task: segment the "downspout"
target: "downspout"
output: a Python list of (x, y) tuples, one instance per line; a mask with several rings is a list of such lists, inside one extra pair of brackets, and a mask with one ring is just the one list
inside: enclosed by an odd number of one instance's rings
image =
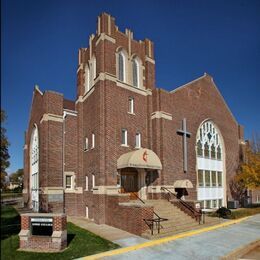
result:
[(64, 180), (65, 174), (65, 133), (66, 135), (65, 128), (65, 120), (67, 115), (66, 111), (63, 111), (63, 119), (62, 136), (62, 178), (63, 194), (63, 213), (65, 213), (65, 178)]

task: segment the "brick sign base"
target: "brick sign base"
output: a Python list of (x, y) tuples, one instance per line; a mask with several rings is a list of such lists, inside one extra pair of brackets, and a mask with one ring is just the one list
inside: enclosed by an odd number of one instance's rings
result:
[(46, 252), (54, 251), (55, 252), (63, 250), (67, 247), (67, 219), (65, 214), (39, 213), (27, 213), (21, 215), (21, 230), (19, 234), (20, 242), (20, 249), (28, 251), (28, 250)]

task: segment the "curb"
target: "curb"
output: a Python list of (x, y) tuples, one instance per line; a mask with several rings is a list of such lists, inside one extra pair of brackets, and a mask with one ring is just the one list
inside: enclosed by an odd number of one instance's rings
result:
[(260, 247), (260, 240), (258, 239), (248, 244), (242, 246), (236, 249), (230, 253), (222, 257), (221, 256), (221, 260), (235, 260), (240, 258), (244, 255), (248, 253), (252, 250), (257, 249), (255, 248)]
[(221, 228), (235, 224), (239, 223), (249, 218), (250, 217), (245, 217), (237, 220), (233, 220), (219, 224), (212, 226), (203, 228), (196, 230), (190, 231), (167, 237), (158, 239), (131, 246), (113, 250), (100, 253), (93, 255), (80, 258), (78, 259), (83, 260), (90, 260), (99, 259), (103, 257), (112, 256), (117, 255), (136, 250), (149, 247), (154, 246), (173, 241), (179, 239), (188, 237), (206, 232)]

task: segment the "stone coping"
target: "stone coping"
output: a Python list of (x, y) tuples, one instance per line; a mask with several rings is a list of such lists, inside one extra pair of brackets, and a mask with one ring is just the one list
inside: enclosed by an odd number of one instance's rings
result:
[(66, 216), (66, 214), (62, 213), (25, 213), (21, 214), (22, 216), (37, 217), (51, 217)]
[(111, 196), (124, 197), (129, 197), (129, 193), (118, 193), (116, 194), (106, 194), (107, 196)]
[[(182, 201), (190, 203), (190, 202), (194, 203), (198, 203), (201, 201), (195, 200), (185, 200), (187, 199), (183, 200)], [(170, 201), (174, 201), (173, 202), (179, 201), (179, 200), (175, 198), (170, 200)]]
[(119, 206), (131, 207), (142, 208), (152, 207), (152, 205), (145, 204), (141, 203), (131, 202), (121, 202), (123, 203), (119, 203)]

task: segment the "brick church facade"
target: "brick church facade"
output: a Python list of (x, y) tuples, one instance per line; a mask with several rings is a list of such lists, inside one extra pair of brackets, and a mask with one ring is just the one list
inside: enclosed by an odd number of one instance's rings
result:
[(207, 74), (172, 91), (156, 88), (155, 72), (154, 44), (149, 40), (139, 41), (135, 40), (131, 31), (126, 29), (125, 33), (119, 31), (114, 18), (104, 12), (98, 17), (96, 34), (89, 37), (89, 48), (80, 48), (78, 58), (77, 81), (77, 93), (75, 101), (65, 99), (62, 94), (51, 91), (42, 92), (36, 85), (34, 91), (28, 128), (26, 132), (24, 151), (24, 198), (28, 205), (36, 211), (47, 212), (64, 212), (69, 215), (84, 216), (93, 220), (97, 223), (105, 223), (128, 230), (123, 221), (132, 221), (132, 228), (146, 216), (153, 214), (143, 207), (133, 207), (132, 192), (144, 200), (161, 198), (163, 194), (162, 186), (168, 188), (187, 201), (199, 201), (202, 208), (214, 208), (227, 205), (227, 200), (233, 200), (229, 185), (239, 164), (241, 147), (243, 143), (243, 129), (236, 121), (214, 83), (213, 78)]

